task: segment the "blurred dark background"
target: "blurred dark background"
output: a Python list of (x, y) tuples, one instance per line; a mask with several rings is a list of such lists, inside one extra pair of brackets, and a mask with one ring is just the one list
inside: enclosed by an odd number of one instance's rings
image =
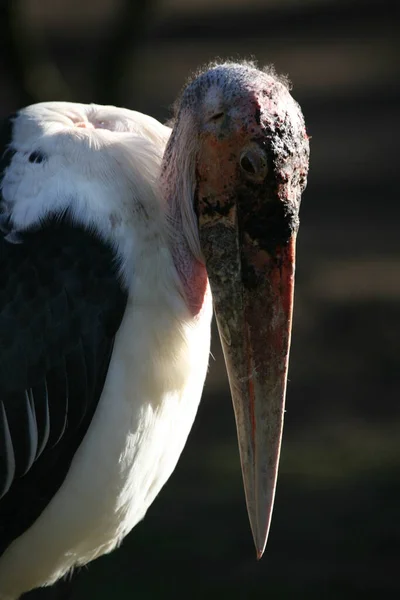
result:
[(400, 399), (400, 275), (398, 151), (400, 87), (398, 5), (395, 1), (286, 0), (28, 0), (2, 1), (0, 8), (0, 109), (3, 116), (30, 102), (55, 99), (116, 104), (149, 113), (163, 121), (170, 117), (170, 107), (190, 72), (214, 57), (256, 58), (260, 64), (274, 63), (278, 72), (288, 73), (294, 85), (293, 94), (303, 108), (311, 141), (311, 170), (303, 204), (299, 240), (295, 317), (285, 431), (275, 511), (265, 558), (256, 563), (244, 502), (234, 424), (223, 361), (215, 333), (210, 373), (196, 423), (175, 473), (141, 523), (116, 552), (91, 564), (77, 585), (74, 600), (113, 598), (204, 598), (342, 599), (398, 597), (400, 557)]

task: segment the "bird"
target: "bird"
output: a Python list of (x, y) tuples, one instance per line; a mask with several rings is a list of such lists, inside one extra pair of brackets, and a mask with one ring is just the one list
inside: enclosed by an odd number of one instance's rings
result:
[(300, 201), (307, 181), (309, 146), (302, 110), (290, 94), (289, 83), (271, 68), (259, 69), (253, 62), (224, 62), (207, 64), (189, 80), (175, 104), (173, 118), (167, 126), (146, 115), (124, 108), (63, 102), (44, 102), (25, 107), (5, 121), (3, 158), (1, 162), (0, 241), (0, 600), (16, 600), (31, 590), (55, 584), (72, 571), (115, 549), (146, 513), (177, 464), (196, 415), (208, 369), (212, 317), (215, 312), (232, 394), (248, 513), (258, 557), (262, 556), (268, 535), (274, 499), (281, 442), (292, 319), (296, 239)]

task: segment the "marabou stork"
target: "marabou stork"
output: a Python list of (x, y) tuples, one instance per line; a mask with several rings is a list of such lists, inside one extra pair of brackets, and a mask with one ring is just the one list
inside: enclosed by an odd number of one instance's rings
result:
[(271, 517), (281, 441), (291, 327), (296, 236), (300, 198), (306, 183), (309, 147), (303, 117), (286, 84), (270, 70), (260, 71), (249, 63), (228, 63), (211, 65), (186, 86), (178, 103), (172, 130), (146, 115), (119, 108), (57, 102), (41, 103), (21, 110), (9, 120), (9, 138), (2, 160), (0, 266), (0, 600), (14, 600), (33, 588), (51, 585), (73, 569), (113, 550), (142, 518), (176, 466), (194, 420), (202, 392), (209, 356), (212, 303), (215, 311), (232, 392), (249, 517), (258, 556), (263, 554)]

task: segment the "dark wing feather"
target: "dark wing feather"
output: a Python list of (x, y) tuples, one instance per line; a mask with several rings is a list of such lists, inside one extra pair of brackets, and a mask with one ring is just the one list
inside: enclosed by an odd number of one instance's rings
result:
[(1, 484), (0, 489), (0, 495), (3, 496), (10, 488), (15, 476), (15, 458), (13, 445), (8, 421), (3, 402), (0, 402), (0, 454), (1, 458), (0, 463), (0, 480)]
[(32, 394), (32, 398), (35, 411), (38, 440), (38, 444), (36, 458), (38, 458), (46, 447), (48, 443), (50, 432), (50, 412), (46, 380), (44, 378), (43, 381), (30, 389), (30, 393)]
[(47, 220), (39, 230), (26, 232), (21, 235), (22, 244), (13, 244), (0, 237), (0, 555), (11, 542), (35, 521), (61, 485), (68, 471), (71, 461), (87, 430), (101, 394), (108, 368), (114, 340), (126, 306), (127, 295), (119, 280), (115, 252), (93, 233), (72, 224), (68, 218)]

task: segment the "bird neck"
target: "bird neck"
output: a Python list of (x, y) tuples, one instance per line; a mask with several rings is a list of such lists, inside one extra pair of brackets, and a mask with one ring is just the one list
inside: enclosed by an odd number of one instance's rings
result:
[[(193, 316), (200, 315), (204, 306), (206, 299), (210, 294), (206, 267), (193, 253), (183, 227), (182, 218), (178, 210), (168, 213), (170, 245), (173, 261), (179, 277), (185, 296), (188, 306)], [(168, 209), (172, 209), (171, 204)]]

